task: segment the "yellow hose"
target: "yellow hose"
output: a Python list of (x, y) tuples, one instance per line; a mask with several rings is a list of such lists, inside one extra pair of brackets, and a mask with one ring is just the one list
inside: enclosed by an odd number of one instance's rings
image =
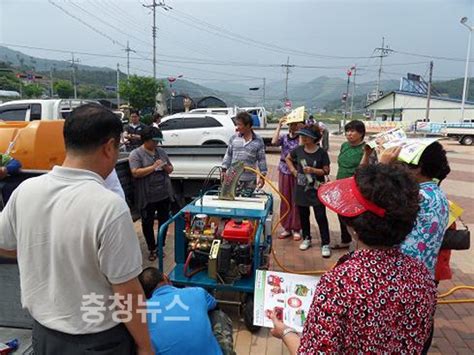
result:
[[(272, 228), (271, 234), (273, 235), (281, 222), (289, 213), (291, 209), (290, 203), (288, 201), (285, 196), (281, 194), (279, 190), (275, 187), (273, 183), (257, 170), (250, 167), (245, 166), (244, 169), (252, 172), (256, 174), (261, 177), (264, 181), (268, 183), (273, 190), (279, 195), (281, 200), (285, 203), (287, 207), (287, 211), (282, 215), (278, 221)], [(277, 256), (274, 248), (272, 248), (272, 255), (275, 262), (282, 270), (289, 273), (309, 275), (318, 275), (323, 274), (328, 270), (314, 270), (306, 271), (294, 270), (286, 268), (280, 261)]]
[[(291, 207), (288, 201), (285, 196), (281, 194), (279, 190), (275, 187), (273, 183), (257, 170), (247, 166), (245, 166), (244, 169), (256, 174), (267, 182), (274, 191), (279, 195), (281, 200), (285, 203), (288, 208), (284, 215), (280, 217), (278, 221), (272, 228), (271, 234), (273, 235), (281, 222), (285, 217), (289, 214)], [(474, 299), (458, 299), (449, 301), (441, 299), (448, 296), (461, 289), (474, 290), (474, 286), (461, 285), (453, 288), (447, 292), (438, 296), (438, 300), (437, 304), (449, 304), (470, 303), (474, 303)], [(318, 275), (323, 274), (329, 270), (318, 270), (302, 271), (289, 269), (284, 266), (278, 259), (274, 248), (272, 248), (272, 255), (275, 262), (282, 270), (286, 272), (295, 274), (312, 275)]]

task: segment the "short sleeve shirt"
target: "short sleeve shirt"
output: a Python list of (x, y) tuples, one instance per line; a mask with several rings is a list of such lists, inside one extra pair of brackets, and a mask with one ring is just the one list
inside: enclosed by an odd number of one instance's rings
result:
[(421, 262), (400, 252), (398, 247), (386, 250), (356, 250), (350, 258), (322, 276), (315, 293), (305, 324), (297, 354), (316, 354), (320, 353), (333, 354), (420, 354), (432, 325), (436, 302), (436, 287), (430, 273)]
[[(198, 354), (221, 355), (222, 351), (213, 333), (208, 313), (216, 307), (216, 301), (207, 291), (199, 287), (177, 288), (170, 285), (164, 285), (154, 291), (152, 297), (148, 300), (147, 304), (149, 311), (147, 315), (149, 334), (156, 354), (170, 355), (177, 354)], [(157, 314), (154, 320), (152, 316), (152, 308), (161, 311)]]
[[(170, 196), (170, 192), (167, 188), (168, 184), (167, 183), (168, 175), (162, 168), (144, 177), (135, 179), (135, 183), (143, 185), (143, 189), (139, 190), (144, 192), (140, 198), (143, 199), (148, 203), (162, 201)], [(153, 155), (150, 153), (141, 146), (130, 153), (129, 160), (130, 168), (132, 169), (149, 167), (154, 164), (156, 160), (161, 160), (171, 165), (169, 158), (163, 148), (157, 147)]]
[(313, 181), (313, 185), (309, 182), (307, 177), (303, 170), (302, 160), (306, 161), (306, 166), (320, 169), (331, 164), (330, 162), (328, 153), (319, 147), (314, 153), (309, 153), (304, 150), (304, 146), (299, 146), (291, 152), (290, 156), (297, 169), (297, 173), (295, 195), (295, 203), (299, 206), (313, 206), (320, 203), (316, 193), (317, 185), (316, 181), (321, 183), (325, 181), (325, 176), (318, 176), (314, 174), (310, 174)]
[[(117, 325), (112, 316), (112, 311), (107, 307), (111, 305), (113, 294), (112, 285), (126, 282), (138, 276), (142, 270), (142, 258), (138, 240), (127, 203), (115, 193), (106, 189), (102, 177), (88, 170), (65, 168), (56, 166), (50, 173), (26, 180), (15, 190), (5, 208), (0, 215), (0, 248), (17, 251), (20, 276), (22, 304), (36, 321), (48, 328), (70, 334), (84, 334), (95, 333), (109, 329)], [(98, 308), (100, 317), (91, 322), (86, 314), (90, 310), (93, 314)]]
[(413, 229), (401, 245), (401, 250), (406, 254), (416, 258), (423, 262), (433, 275), (434, 275), (438, 254), (443, 240), (444, 234), (448, 226), (449, 214), (449, 205), (446, 196), (436, 183), (432, 182), (420, 183), (420, 209)]
[(285, 160), (288, 155), (293, 150), (299, 146), (299, 136), (291, 137), (290, 138), (289, 134), (285, 134), (280, 136), (278, 141), (277, 146), (281, 146), (281, 155), (279, 165), (279, 171), (283, 174), (287, 175), (291, 175), (289, 168)]
[(362, 143), (356, 146), (352, 146), (349, 142), (344, 142), (341, 146), (339, 155), (338, 156), (338, 170), (336, 178), (341, 179), (348, 178), (354, 175), (355, 171), (359, 166), (363, 156), (364, 152), (365, 143)]

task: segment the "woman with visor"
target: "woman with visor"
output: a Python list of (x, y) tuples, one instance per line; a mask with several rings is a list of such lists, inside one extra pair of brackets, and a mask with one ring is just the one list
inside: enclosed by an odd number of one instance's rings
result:
[(307, 125), (296, 132), (300, 137), (302, 145), (291, 151), (289, 155), (285, 159), (290, 171), (296, 177), (295, 197), (294, 201), (299, 211), (303, 237), (303, 241), (300, 245), (299, 249), (304, 251), (311, 247), (310, 216), (310, 207), (313, 207), (321, 238), (321, 252), (323, 257), (327, 258), (331, 256), (329, 226), (325, 207), (320, 201), (316, 192), (320, 184), (325, 182), (325, 178), (330, 172), (330, 163), (328, 153), (319, 146), (322, 135), (319, 126), (315, 125)]
[(273, 324), (272, 335), (283, 340), (291, 354), (337, 353), (346, 354), (373, 353), (421, 353), (423, 346), (429, 335), (436, 303), (436, 289), (434, 281), (424, 263), (402, 252), (399, 247), (415, 224), (419, 207), (418, 194), (420, 186), (404, 166), (379, 164), (359, 168), (354, 177), (329, 182), (318, 189), (318, 195), (322, 203), (342, 217), (357, 245), (356, 251), (343, 257), (334, 268), (323, 275), (319, 281), (301, 336), (293, 329), (286, 326), (272, 314)]

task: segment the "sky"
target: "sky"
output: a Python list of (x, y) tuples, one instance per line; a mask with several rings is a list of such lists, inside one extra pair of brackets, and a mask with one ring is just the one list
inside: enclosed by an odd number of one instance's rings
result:
[[(259, 85), (265, 77), (268, 82), (285, 80), (285, 69), (280, 65), (288, 63), (295, 66), (290, 69), (289, 78), (291, 83), (306, 82), (320, 76), (345, 77), (347, 69), (355, 65), (359, 82), (376, 80), (380, 59), (374, 48), (381, 47), (383, 36), (390, 51), (383, 61), (382, 79), (398, 79), (408, 72), (420, 74), (427, 78), (430, 56), (451, 58), (455, 60), (434, 58), (433, 80), (442, 80), (463, 77), (469, 32), (458, 20), (467, 15), (469, 25), (474, 26), (474, 0), (271, 0), (214, 0), (166, 0), (167, 10), (162, 7), (156, 8), (157, 38), (157, 77), (182, 75), (186, 79), (199, 83), (223, 81), (253, 86)], [(128, 40), (131, 50), (130, 73), (141, 75), (152, 75), (152, 11), (142, 5), (150, 5), (154, 0), (0, 0), (0, 44), (33, 56), (52, 59), (70, 59), (70, 54), (51, 51), (51, 49), (81, 52), (90, 54), (76, 54), (81, 64), (115, 67), (118, 62), (125, 72), (127, 63), (125, 50)], [(44, 49), (25, 48), (16, 46), (36, 47)], [(471, 60), (474, 67), (474, 55)]]

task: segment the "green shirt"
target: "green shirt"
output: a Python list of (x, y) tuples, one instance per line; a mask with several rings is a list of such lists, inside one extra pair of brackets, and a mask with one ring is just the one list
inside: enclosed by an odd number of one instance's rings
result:
[(365, 141), (356, 146), (352, 146), (349, 142), (344, 142), (341, 146), (340, 152), (338, 158), (338, 170), (337, 174), (336, 179), (342, 179), (350, 177), (354, 175), (355, 171), (360, 164), (364, 153)]
[(9, 155), (5, 154), (0, 154), (0, 167), (4, 167), (5, 166), (10, 162), (12, 158)]

